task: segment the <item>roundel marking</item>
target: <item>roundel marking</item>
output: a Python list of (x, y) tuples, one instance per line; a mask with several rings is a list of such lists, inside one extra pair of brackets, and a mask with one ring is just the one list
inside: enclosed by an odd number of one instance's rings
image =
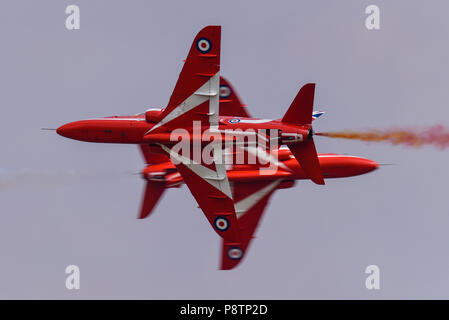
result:
[(212, 45), (210, 41), (206, 38), (199, 38), (197, 41), (196, 46), (198, 50), (202, 53), (207, 53), (212, 49)]
[(228, 98), (231, 94), (231, 90), (229, 86), (223, 84), (223, 85), (220, 86), (220, 90), (219, 92), (220, 98)]
[(242, 255), (243, 257), (243, 252), (241, 248), (237, 247), (231, 247), (228, 251), (228, 256), (230, 259), (237, 260), (241, 259)]
[(233, 119), (229, 119), (228, 122), (232, 124), (239, 123), (240, 121), (240, 119), (234, 118)]
[(217, 230), (222, 231), (226, 231), (229, 227), (229, 222), (227, 218), (223, 217), (218, 217), (214, 220), (214, 224)]

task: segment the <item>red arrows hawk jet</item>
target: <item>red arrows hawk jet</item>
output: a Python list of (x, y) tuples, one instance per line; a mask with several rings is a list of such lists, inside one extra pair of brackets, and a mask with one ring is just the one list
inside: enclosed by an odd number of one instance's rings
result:
[(199, 32), (194, 40), (167, 107), (163, 109), (151, 109), (140, 115), (85, 120), (69, 123), (57, 129), (58, 134), (73, 139), (95, 142), (139, 144), (148, 165), (142, 173), (147, 182), (140, 218), (147, 217), (166, 188), (179, 186), (182, 182), (187, 185), (212, 227), (223, 240), (221, 269), (232, 269), (242, 260), (270, 197), (275, 190), (293, 186), (296, 179), (310, 179), (317, 184), (324, 185), (324, 178), (346, 177), (365, 173), (374, 170), (379, 165), (373, 161), (361, 158), (329, 154), (317, 155), (313, 139), (312, 121), (323, 112), (313, 112), (315, 84), (307, 84), (302, 87), (285, 114), (281, 119), (272, 120), (251, 118), (246, 111), (229, 83), (220, 76), (220, 26), (208, 26)]

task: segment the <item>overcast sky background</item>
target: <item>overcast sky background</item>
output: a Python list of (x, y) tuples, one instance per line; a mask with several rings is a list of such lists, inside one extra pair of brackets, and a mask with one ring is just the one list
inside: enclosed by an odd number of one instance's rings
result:
[[(42, 127), (55, 128), (67, 122), (102, 116), (134, 114), (151, 107), (165, 107), (194, 36), (206, 25), (222, 24), (222, 74), (230, 80), (254, 117), (279, 118), (284, 114), (302, 84), (316, 81), (316, 108), (328, 112), (315, 123), (316, 131), (449, 124), (449, 35), (449, 1), (372, 0), (316, 1), (107, 1), (103, 0), (45, 1), (4, 0), (0, 5), (0, 109), (0, 298), (37, 298), (238, 299), (242, 298), (271, 299), (347, 298), (366, 299), (449, 298), (449, 152), (426, 146), (420, 149), (316, 137), (317, 151), (357, 155), (385, 163), (396, 163), (364, 176), (327, 181), (324, 188), (304, 180), (294, 188), (275, 193), (245, 260), (235, 271), (219, 271), (220, 242), (186, 187), (168, 191), (151, 217), (143, 220), (136, 219), (144, 182), (136, 173), (144, 167), (137, 146), (86, 143), (65, 139), (50, 131), (40, 131)], [(65, 7), (70, 4), (80, 5), (82, 29), (68, 32), (65, 27)], [(371, 32), (365, 28), (365, 6), (372, 4), (380, 6), (381, 30)], [(365, 287), (365, 267), (372, 264), (381, 267), (381, 290), (368, 291)], [(73, 263), (81, 268), (81, 290), (65, 289), (65, 267)]]

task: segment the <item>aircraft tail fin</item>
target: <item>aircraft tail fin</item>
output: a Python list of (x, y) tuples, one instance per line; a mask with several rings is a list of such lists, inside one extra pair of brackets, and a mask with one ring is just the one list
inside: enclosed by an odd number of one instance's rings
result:
[[(313, 110), (315, 87), (315, 83), (308, 83), (301, 88), (292, 103), (282, 119), (283, 122), (295, 125), (310, 125), (314, 119)], [(309, 176), (311, 180), (317, 184), (323, 185), (324, 181), (315, 146), (312, 136), (313, 132), (310, 126), (310, 133), (306, 140), (293, 144), (288, 145), (290, 150), (302, 168)]]
[(166, 188), (162, 183), (151, 181), (147, 181), (142, 200), (140, 212), (138, 218), (143, 219), (149, 216), (158, 202), (164, 192)]
[(314, 98), (315, 87), (315, 83), (308, 83), (301, 88), (287, 111), (282, 119), (282, 122), (294, 124), (298, 125), (303, 124), (308, 124), (312, 123), (312, 118)]
[(298, 162), (303, 170), (308, 174), (310, 179), (315, 183), (321, 185), (325, 184), (317, 153), (313, 139), (309, 139), (298, 144), (288, 145), (290, 150), (295, 157)]

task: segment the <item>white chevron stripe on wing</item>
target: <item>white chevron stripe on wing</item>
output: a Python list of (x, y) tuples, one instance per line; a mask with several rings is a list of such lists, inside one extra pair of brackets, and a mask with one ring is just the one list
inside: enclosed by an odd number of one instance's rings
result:
[(235, 204), (235, 208), (236, 214), (238, 219), (242, 216), (255, 205), (265, 196), (270, 192), (277, 187), (282, 180), (280, 179), (279, 179), (272, 182), (260, 190), (256, 192), (236, 203)]
[[(173, 120), (203, 103), (210, 99), (211, 100), (218, 100), (218, 85), (216, 86), (213, 82), (219, 81), (219, 72), (212, 77), (202, 86), (195, 92), (174, 109), (159, 122), (144, 134), (148, 134), (157, 128)], [(218, 123), (218, 108), (213, 112), (216, 112), (215, 118), (216, 117)], [(210, 117), (214, 117), (214, 115), (210, 115)], [(216, 90), (211, 90), (216, 88), (217, 86)]]
[(287, 171), (291, 171), (291, 169), (287, 167), (284, 163), (277, 160), (277, 157), (273, 156), (271, 153), (267, 152), (261, 147), (248, 146), (243, 149), (245, 149), (250, 153), (251, 153), (260, 159), (268, 163), (273, 164)]
[(222, 192), (231, 199), (233, 199), (229, 184), (227, 177), (226, 171), (219, 170), (215, 171), (208, 168), (196, 162), (189, 158), (183, 156), (173, 151), (169, 148), (163, 144), (159, 144), (164, 151), (168, 153), (170, 157), (182, 163), (192, 171), (217, 189)]

